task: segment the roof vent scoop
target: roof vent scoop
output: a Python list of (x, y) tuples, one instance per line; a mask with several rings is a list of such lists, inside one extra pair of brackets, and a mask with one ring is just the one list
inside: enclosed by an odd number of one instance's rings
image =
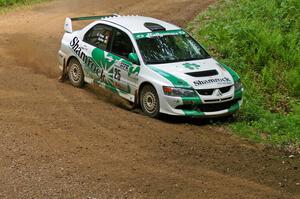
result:
[(144, 26), (150, 30), (154, 32), (155, 31), (167, 31), (165, 30), (167, 29), (162, 26), (158, 24), (152, 23), (145, 23)]

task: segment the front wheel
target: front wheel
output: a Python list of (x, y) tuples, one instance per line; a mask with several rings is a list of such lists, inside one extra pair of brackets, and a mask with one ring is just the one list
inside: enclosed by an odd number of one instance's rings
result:
[(145, 115), (149, 116), (154, 118), (159, 116), (160, 114), (159, 109), (160, 111), (160, 105), (158, 96), (156, 91), (154, 87), (150, 85), (147, 85), (142, 88), (140, 96), (140, 100), (141, 108)]
[(76, 59), (74, 58), (70, 60), (68, 67), (68, 76), (71, 83), (74, 87), (82, 88), (84, 85), (84, 73), (83, 71), (80, 62)]

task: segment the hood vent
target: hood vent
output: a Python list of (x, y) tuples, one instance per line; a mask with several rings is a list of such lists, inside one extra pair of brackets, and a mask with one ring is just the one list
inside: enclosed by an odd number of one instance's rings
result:
[(204, 77), (218, 75), (218, 71), (216, 70), (210, 70), (206, 71), (201, 71), (197, 72), (185, 73), (188, 75), (195, 77)]

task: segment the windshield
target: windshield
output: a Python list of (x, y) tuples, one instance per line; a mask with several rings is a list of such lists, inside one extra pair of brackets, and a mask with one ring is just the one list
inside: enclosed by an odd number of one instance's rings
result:
[(136, 40), (139, 47), (142, 56), (144, 60), (145, 64), (159, 64), (177, 62), (185, 61), (198, 60), (210, 58), (209, 54), (191, 37), (187, 34), (179, 34), (175, 35), (160, 35), (152, 37), (144, 37)]

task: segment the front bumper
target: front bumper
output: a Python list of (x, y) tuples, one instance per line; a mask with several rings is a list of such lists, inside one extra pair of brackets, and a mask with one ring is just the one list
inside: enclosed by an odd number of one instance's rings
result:
[(206, 103), (202, 102), (200, 97), (185, 98), (177, 97), (173, 97), (164, 95), (161, 100), (161, 112), (166, 114), (173, 115), (181, 116), (200, 117), (206, 118), (207, 117), (217, 117), (229, 115), (233, 114), (239, 110), (243, 102), (242, 96), (243, 94), (243, 89), (235, 92), (230, 98), (226, 97), (226, 98), (223, 102), (221, 97), (218, 102)]

